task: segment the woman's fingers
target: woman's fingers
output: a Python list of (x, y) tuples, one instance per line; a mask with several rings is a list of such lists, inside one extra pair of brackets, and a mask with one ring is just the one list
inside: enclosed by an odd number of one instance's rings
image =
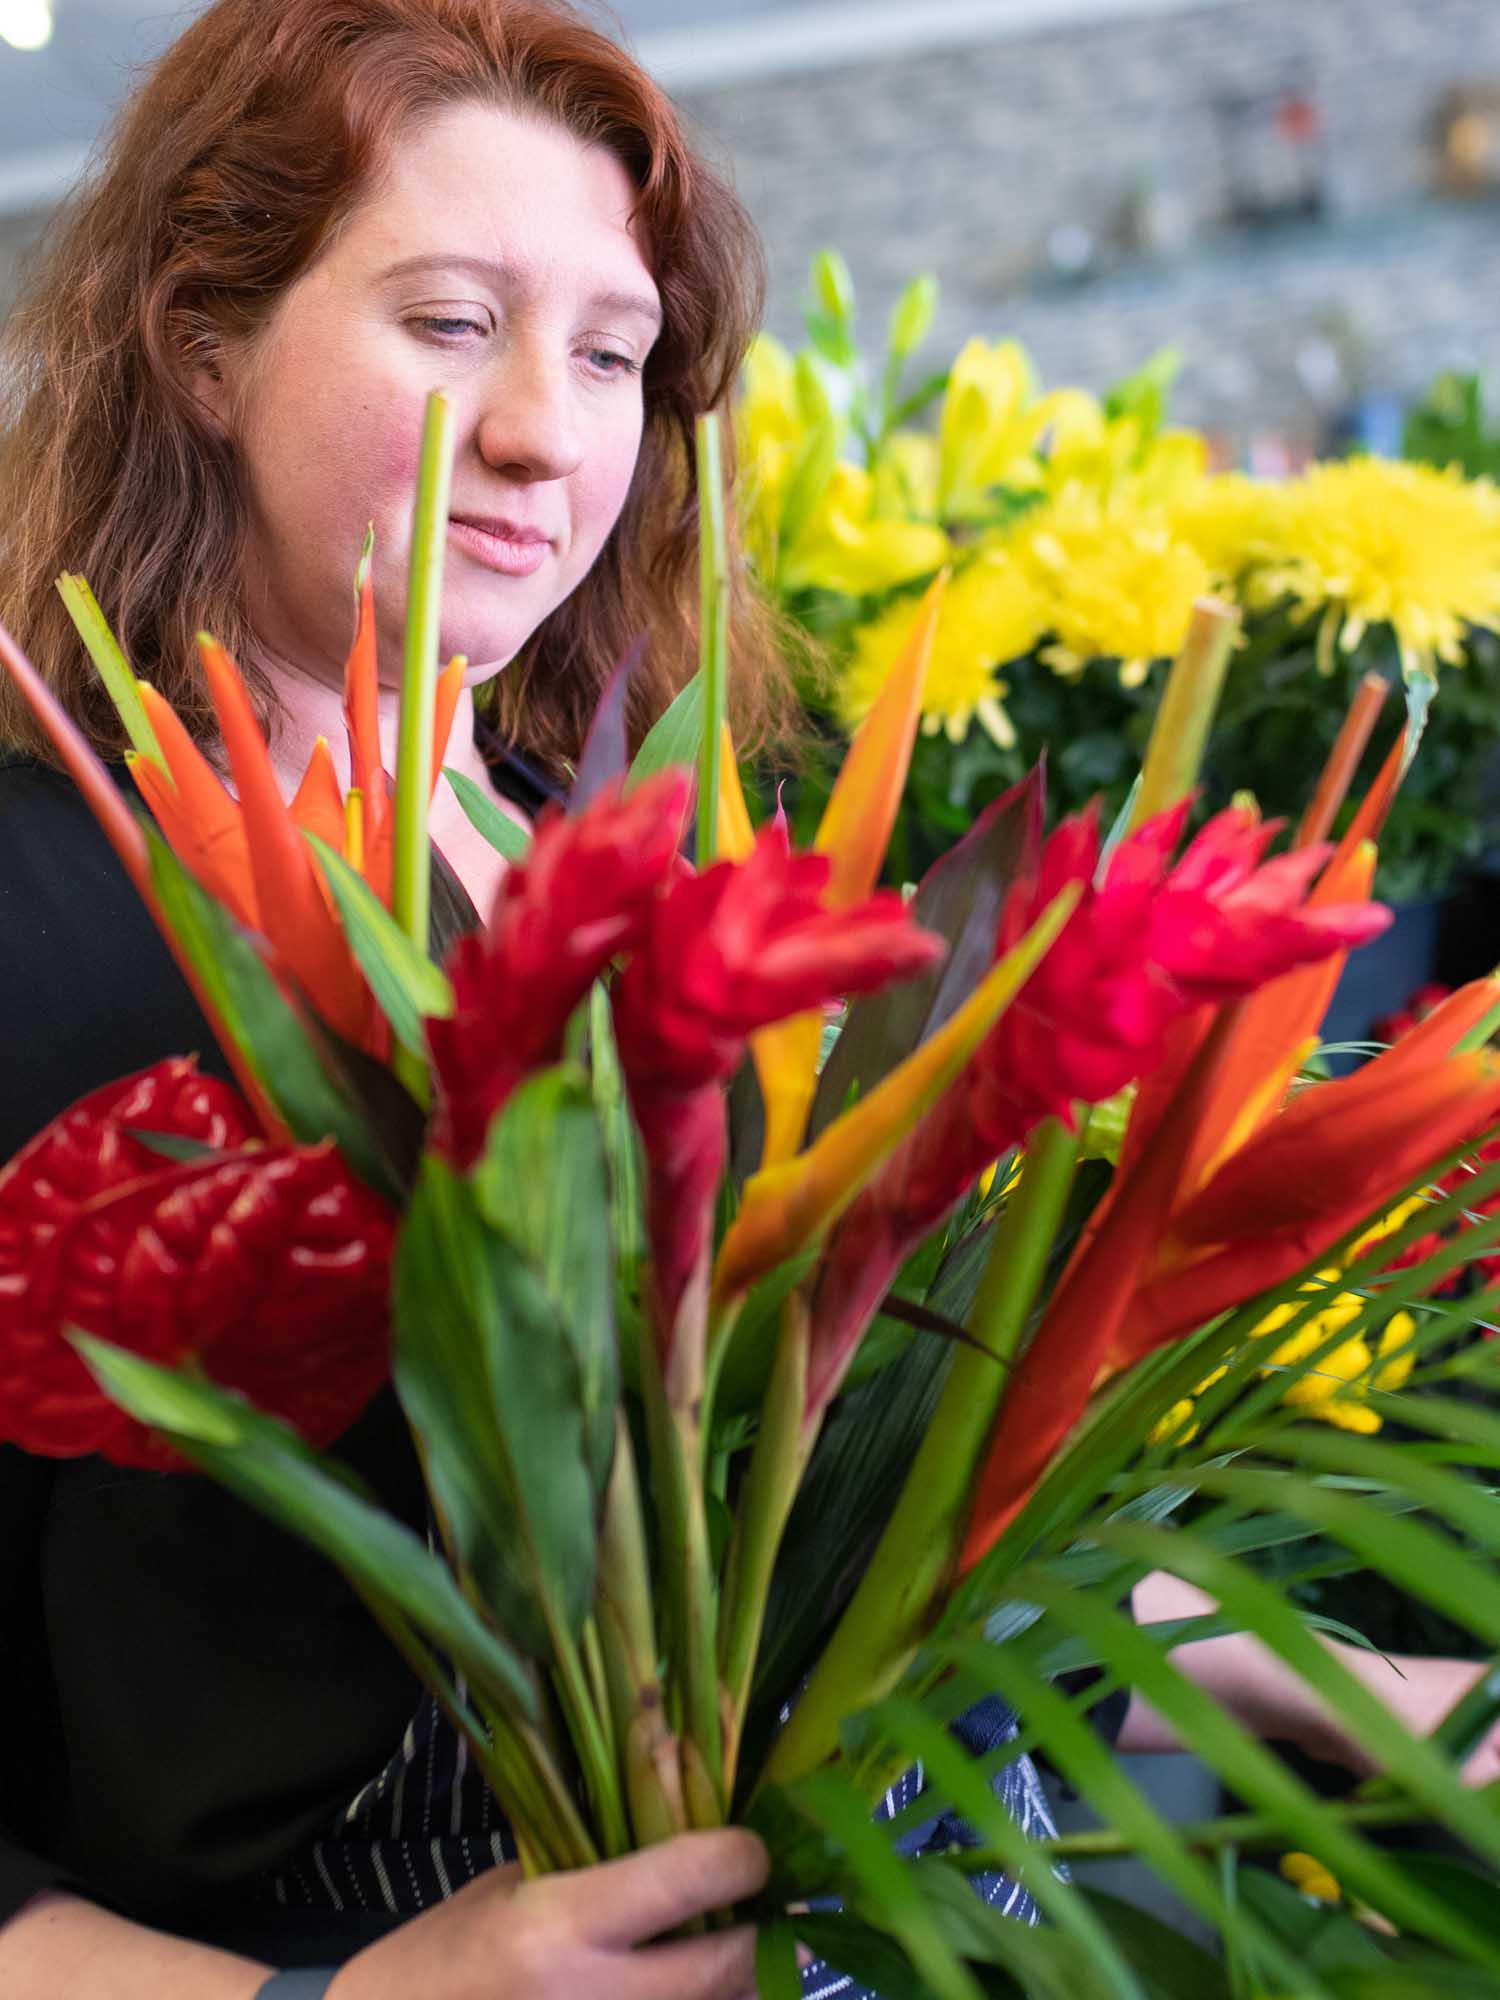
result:
[(758, 1837), (737, 1828), (686, 1834), (588, 1871), (587, 1934), (598, 1944), (636, 1945), (671, 1931), (706, 1912), (733, 1905), (763, 1888), (769, 1873), (768, 1855)]
[(756, 1994), (756, 1933), (752, 1926), (741, 1927), (683, 1941), (643, 1948), (618, 1961), (620, 1976), (611, 2000), (731, 2000)]

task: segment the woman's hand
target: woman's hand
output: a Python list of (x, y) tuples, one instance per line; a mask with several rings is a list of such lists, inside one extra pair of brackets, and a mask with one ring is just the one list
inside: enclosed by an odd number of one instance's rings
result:
[(526, 1882), (514, 1865), (488, 1873), (351, 1960), (331, 1983), (330, 2000), (512, 2000), (740, 2000), (752, 2000), (756, 1990), (754, 1931), (748, 1926), (669, 1943), (651, 1942), (695, 1918), (758, 1893), (767, 1879), (768, 1861), (762, 1844), (748, 1832), (728, 1830), (683, 1835), (637, 1854), (582, 1871)]

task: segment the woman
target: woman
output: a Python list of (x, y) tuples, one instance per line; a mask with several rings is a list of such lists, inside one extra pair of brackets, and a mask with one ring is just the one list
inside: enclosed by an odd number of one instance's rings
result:
[[(497, 682), (490, 726), (545, 777), (577, 744), (608, 668), (643, 627), (654, 647), (636, 691), (639, 725), (685, 676), (696, 578), (696, 509), (688, 444), (696, 411), (723, 403), (759, 308), (755, 241), (736, 201), (687, 151), (666, 102), (634, 64), (563, 6), (481, 0), (220, 0), (169, 52), (136, 99), (10, 330), (0, 612), (107, 754), (120, 749), (50, 587), (62, 566), (87, 572), (139, 670), (201, 719), (191, 632), (206, 624), (235, 646), (272, 725), (275, 759), (290, 780), (317, 734), (339, 743), (339, 663), (349, 640), (352, 576), (372, 516), (382, 660), (398, 663), (417, 438), (427, 390), (442, 387), (458, 421), (442, 645), (471, 659), (470, 689)], [(704, 1835), (580, 1877), (519, 1887), (491, 1808), (384, 1640), (332, 1573), (198, 1479), (157, 1480), (5, 1452), (0, 1463), (0, 1672), (27, 1718), (0, 1753), (0, 1983), (7, 1999), (242, 2000), (296, 1959), (334, 1966), (336, 2000), (588, 1994), (715, 2000), (753, 1989), (753, 1942), (742, 1932), (640, 1948), (703, 1911), (754, 1893), (766, 1864), (750, 1835)], [(81, 1092), (174, 1050), (206, 1047), (203, 1027), (62, 779), (33, 760), (0, 772), (2, 1018), (11, 1054), (0, 1157)], [(419, 1480), (389, 1397), (357, 1424), (342, 1450), (406, 1519), (422, 1522)], [(500, 867), (442, 789), (433, 834), (482, 908)], [(748, 733), (776, 708), (774, 681), (753, 663), (738, 675)], [(468, 693), (454, 732), (455, 762), (485, 777)], [(0, 740), (36, 750), (24, 718), (0, 695)], [(437, 1905), (388, 1938), (390, 1919)]]
[[(218, 0), (148, 80), (8, 333), (11, 406), (0, 451), (0, 614), (106, 754), (122, 746), (49, 586), (64, 566), (87, 573), (136, 665), (211, 737), (190, 639), (205, 624), (233, 646), (258, 692), (288, 789), (318, 734), (338, 745), (339, 671), (350, 628), (349, 581), (372, 515), (383, 661), (398, 660), (416, 442), (426, 390), (447, 391), (458, 429), (441, 646), (467, 654), (492, 721), (461, 708), (453, 761), (485, 778), (499, 742), (506, 784), (556, 777), (612, 663), (642, 627), (654, 645), (637, 697), (639, 729), (686, 671), (696, 547), (690, 421), (725, 399), (758, 307), (754, 242), (735, 200), (687, 153), (665, 101), (638, 69), (564, 7), (531, 0), (277, 0)], [(746, 1834), (694, 1836), (609, 1867), (520, 1887), (489, 1798), (383, 1638), (327, 1566), (207, 1483), (0, 1452), (0, 1677), (15, 1693), (0, 1756), (0, 1986), (8, 2000), (268, 2000), (607, 1996), (723, 2000), (753, 1988), (753, 1942), (742, 1931), (653, 1945), (696, 1914), (755, 1892), (765, 1856)], [(11, 1059), (0, 1123), (0, 1160), (89, 1087), (188, 1048), (214, 1062), (203, 1024), (81, 804), (58, 774), (22, 755), (0, 771), (0, 1041)], [(392, 1398), (375, 1404), (338, 1448), (400, 1515), (421, 1524), (421, 1484)], [(1223, 1640), (1190, 1650), (1230, 1703), (1274, 1723), (1263, 1667)], [(499, 868), (443, 790), (432, 831), (481, 908)], [(737, 672), (743, 741), (776, 714), (779, 689), (763, 654)], [(0, 741), (39, 752), (26, 718), (0, 690)], [(1010, 1773), (1012, 1810), (1046, 1826), (1028, 1766)], [(1005, 1714), (977, 1712), (966, 1733), (982, 1749), (1012, 1727)], [(813, 1968), (809, 1992), (848, 1990)]]

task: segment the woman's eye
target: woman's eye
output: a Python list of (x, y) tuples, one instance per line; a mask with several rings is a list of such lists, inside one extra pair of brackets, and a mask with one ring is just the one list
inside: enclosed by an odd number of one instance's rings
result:
[(434, 315), (421, 317), (410, 323), (437, 338), (451, 341), (462, 339), (471, 333), (483, 335), (489, 331), (488, 325), (468, 316), (456, 315)]
[(590, 364), (602, 374), (624, 376), (634, 375), (640, 373), (640, 364), (631, 357), (612, 350), (594, 349), (588, 351), (587, 358)]

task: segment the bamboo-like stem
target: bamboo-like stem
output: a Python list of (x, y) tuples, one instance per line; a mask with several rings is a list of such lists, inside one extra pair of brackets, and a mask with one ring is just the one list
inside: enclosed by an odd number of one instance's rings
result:
[(724, 1809), (721, 1728), (716, 1642), (717, 1608), (703, 1485), (701, 1370), (698, 1393), (686, 1398), (668, 1395), (656, 1339), (649, 1334), (641, 1342), (641, 1379), (647, 1420), (652, 1482), (660, 1518), (671, 1714), (683, 1739), (684, 1772), (690, 1747), (697, 1746), (696, 1768), (705, 1781), (689, 1788), (689, 1812), (695, 1826), (722, 1825)]
[(631, 1822), (638, 1843), (646, 1845), (686, 1829), (688, 1823), (677, 1742), (667, 1727), (659, 1674), (659, 1656), (642, 1506), (633, 1443), (623, 1413), (617, 1411), (615, 1456), (601, 1526), (595, 1624)]
[(1389, 692), (1389, 684), (1379, 674), (1369, 673), (1363, 677), (1348, 710), (1296, 834), (1295, 846), (1308, 846), (1329, 838), (1338, 810), (1345, 798)]
[[(425, 954), (428, 947), (431, 865), (428, 820), (445, 549), (448, 523), (454, 429), (451, 406), (436, 392), (427, 401), (412, 526), (404, 662), (399, 723), (393, 842), (392, 914), (413, 944)], [(422, 1068), (421, 1059), (396, 1046), (392, 1063), (403, 1082), (412, 1085)]]
[(1038, 1126), (1027, 1148), (1024, 1172), (996, 1229), (968, 1328), (975, 1344), (956, 1347), (939, 1403), (865, 1574), (767, 1761), (760, 1783), (787, 1784), (817, 1768), (836, 1751), (842, 1717), (890, 1693), (920, 1647), (961, 1549), (973, 1484), (1036, 1296), (1077, 1166), (1079, 1137), (1053, 1118)]
[(719, 413), (711, 411), (698, 418), (696, 438), (696, 463), (700, 524), (700, 667), (704, 699), (697, 810), (696, 855), (699, 869), (709, 866), (717, 854), (719, 795), (728, 665), (729, 565)]
[(1207, 739), (1219, 701), (1239, 623), (1238, 609), (1222, 600), (1206, 597), (1195, 602), (1184, 647), (1172, 666), (1152, 728), (1131, 819), (1134, 827), (1186, 797), (1196, 783)]
[(724, 1693), (726, 1794), (733, 1796), (737, 1756), (777, 1553), (816, 1434), (804, 1425), (810, 1334), (809, 1300), (799, 1287), (783, 1302), (780, 1337), (761, 1413), (759, 1428), (739, 1503), (726, 1568), (721, 1610), (720, 1669)]

